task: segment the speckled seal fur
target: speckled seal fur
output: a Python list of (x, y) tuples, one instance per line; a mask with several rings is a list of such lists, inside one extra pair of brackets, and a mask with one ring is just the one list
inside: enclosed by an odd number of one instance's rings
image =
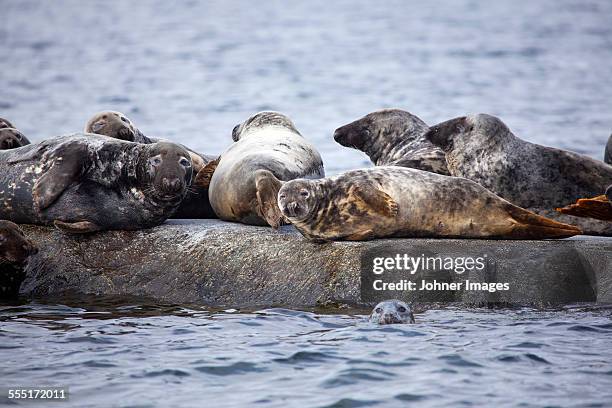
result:
[(406, 324), (415, 323), (413, 311), (410, 305), (400, 300), (393, 299), (378, 303), (373, 309), (369, 317), (370, 322), (383, 325), (388, 324)]
[(393, 165), (419, 169), (447, 175), (449, 174), (446, 163), (444, 152), (426, 139), (424, 135), (429, 128), (420, 118), (406, 111), (398, 109), (385, 109), (370, 113), (361, 118), (339, 128), (334, 133), (334, 140), (341, 145), (354, 148), (367, 154), (373, 163), (378, 166)]
[(25, 278), (24, 266), (31, 256), (36, 254), (38, 250), (34, 244), (25, 236), (19, 226), (10, 221), (0, 220), (0, 299), (8, 299), (18, 297), (20, 285)]
[(323, 163), (319, 153), (297, 130), (292, 121), (286, 116), (277, 112), (259, 112), (235, 127), (232, 132), (233, 144), (220, 156), (219, 163), (210, 181), (209, 194), (210, 201), (215, 212), (221, 219), (255, 225), (269, 225), (277, 228), (283, 220), (276, 203), (277, 194), (281, 182), (301, 177), (310, 178), (319, 178), (324, 176)]
[(446, 176), (420, 170), (393, 166), (384, 166), (350, 171), (333, 177), (316, 180), (299, 179), (285, 183), (278, 193), (278, 203), (285, 217), (306, 237), (315, 241), (346, 240), (366, 240), (385, 237), (432, 237), (534, 239), (567, 237), (581, 233), (578, 228), (548, 220), (516, 206), (497, 196), (475, 182), (462, 178)]
[[(147, 137), (143, 133), (125, 114), (115, 111), (103, 111), (95, 114), (87, 121), (84, 131), (87, 133), (99, 134), (118, 139), (130, 141), (138, 143), (149, 144), (166, 140), (157, 138)], [(208, 197), (208, 188), (194, 186), (190, 186), (187, 195), (181, 204), (179, 208), (171, 218), (183, 218), (198, 219), (217, 218), (210, 204)], [(196, 152), (185, 146), (184, 147), (190, 152), (194, 174), (197, 174), (205, 165), (218, 158), (215, 156), (207, 155)]]
[(164, 142), (146, 145), (123, 141), (96, 135), (75, 134), (47, 140), (16, 149), (0, 151), (0, 218), (15, 222), (47, 225), (53, 224), (69, 232), (88, 232), (106, 229), (135, 229), (151, 227), (160, 224), (175, 212), (184, 197), (193, 173), (188, 152), (182, 146)]
[(445, 151), (449, 170), (452, 175), (466, 178), (476, 182), (514, 204), (559, 221), (580, 226), (586, 234), (612, 235), (612, 226), (608, 223), (565, 215), (557, 213), (554, 209), (574, 203), (577, 199), (600, 195), (612, 181), (612, 166), (605, 163), (580, 154), (530, 143), (515, 136), (499, 118), (485, 114), (456, 118), (431, 127), (426, 137)]

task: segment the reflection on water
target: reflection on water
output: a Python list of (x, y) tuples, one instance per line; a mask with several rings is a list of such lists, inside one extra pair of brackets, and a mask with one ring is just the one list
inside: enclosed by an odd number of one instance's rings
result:
[(97, 304), (77, 307), (31, 303), (26, 305), (0, 307), (0, 346), (3, 384), (18, 386), (53, 385), (70, 387), (70, 406), (197, 406), (197, 401), (215, 401), (215, 406), (391, 406), (408, 401), (419, 401), (422, 406), (566, 406), (571, 405), (608, 406), (612, 393), (609, 386), (612, 373), (612, 309), (585, 305), (547, 311), (530, 309), (498, 310), (449, 308), (425, 311), (417, 315), (418, 324), (379, 326), (368, 323), (364, 311), (346, 310), (343, 315), (275, 309), (255, 311), (215, 311), (192, 307)]

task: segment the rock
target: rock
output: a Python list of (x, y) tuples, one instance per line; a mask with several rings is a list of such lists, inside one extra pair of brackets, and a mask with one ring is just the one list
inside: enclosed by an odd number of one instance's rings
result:
[[(497, 303), (528, 304), (559, 304), (586, 301), (612, 302), (612, 238), (582, 236), (564, 240), (524, 241), (402, 239), (314, 244), (307, 241), (290, 225), (277, 231), (263, 227), (248, 226), (215, 220), (172, 220), (158, 227), (137, 231), (109, 231), (87, 235), (67, 235), (51, 227), (23, 226), (26, 234), (41, 249), (26, 268), (27, 277), (21, 288), (21, 295), (38, 298), (55, 298), (72, 295), (114, 295), (146, 297), (158, 302), (243, 307), (279, 305), (293, 307), (333, 304), (365, 305), (376, 302), (366, 288), (362, 292), (360, 272), (362, 260), (366, 269), (368, 259), (382, 253), (437, 254), (441, 256), (461, 256), (487, 254), (485, 270), (459, 275), (454, 273), (430, 272), (428, 276), (452, 281), (473, 280), (509, 282), (509, 290), (492, 293), (467, 291), (443, 292), (414, 292), (378, 293), (373, 296), (401, 298), (420, 302), (449, 301), (470, 304)], [(366, 270), (364, 282), (374, 276)]]

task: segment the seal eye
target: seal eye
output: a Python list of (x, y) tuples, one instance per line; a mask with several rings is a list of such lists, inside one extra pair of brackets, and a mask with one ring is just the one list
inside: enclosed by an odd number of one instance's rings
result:
[(279, 195), (280, 200), (281, 199), (285, 199), (286, 198), (286, 194), (282, 193)]
[(399, 312), (402, 313), (406, 312), (406, 308), (402, 306), (401, 305), (398, 309)]
[(300, 193), (301, 196), (305, 198), (307, 198), (309, 196), (309, 192), (306, 190), (301, 190)]
[(120, 119), (125, 123), (131, 124), (130, 123), (130, 121), (126, 118), (122, 116)]
[(376, 313), (380, 313), (379, 314), (383, 312), (382, 308), (379, 307), (375, 309)]
[(153, 165), (154, 166), (158, 166), (162, 163), (162, 159), (158, 156), (155, 156), (149, 160), (149, 163)]
[(191, 165), (190, 161), (185, 158), (181, 158), (178, 163), (184, 167), (191, 167)]
[(22, 138), (20, 134), (15, 134), (15, 135), (17, 139), (17, 140), (21, 140)]

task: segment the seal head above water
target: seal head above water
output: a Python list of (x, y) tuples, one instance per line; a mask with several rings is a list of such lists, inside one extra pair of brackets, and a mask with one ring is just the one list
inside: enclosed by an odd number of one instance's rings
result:
[(388, 324), (404, 324), (415, 323), (414, 315), (411, 307), (406, 303), (401, 300), (393, 299), (378, 303), (374, 308), (369, 318), (370, 322), (383, 325)]
[(334, 133), (334, 140), (341, 145), (354, 148), (367, 154), (373, 163), (378, 166), (391, 165), (414, 168), (442, 174), (448, 174), (444, 152), (423, 137), (429, 128), (420, 118), (406, 111), (398, 109), (384, 109), (367, 114), (361, 118), (339, 128)]

